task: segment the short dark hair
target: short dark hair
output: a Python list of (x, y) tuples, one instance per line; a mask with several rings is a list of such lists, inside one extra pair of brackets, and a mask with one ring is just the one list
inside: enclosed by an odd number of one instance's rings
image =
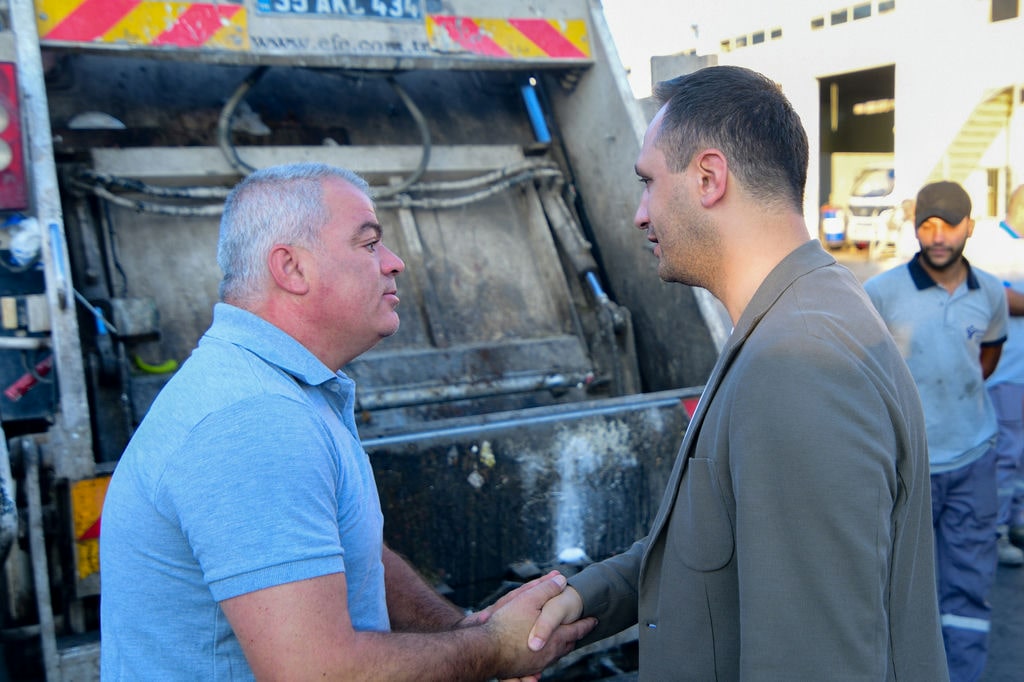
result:
[(797, 211), (802, 211), (809, 153), (807, 136), (799, 117), (777, 84), (756, 71), (736, 66), (712, 66), (656, 84), (654, 93), (665, 109), (656, 145), (665, 155), (668, 168), (674, 172), (681, 172), (699, 150), (711, 147), (721, 150), (726, 156), (730, 169), (754, 197), (767, 203), (779, 203), (780, 196)]

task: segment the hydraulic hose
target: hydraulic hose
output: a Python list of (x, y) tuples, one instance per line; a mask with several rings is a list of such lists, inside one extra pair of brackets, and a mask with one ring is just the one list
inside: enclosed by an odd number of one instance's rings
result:
[(238, 105), (250, 90), (265, 74), (269, 67), (264, 65), (256, 68), (245, 78), (225, 104), (221, 111), (218, 121), (217, 130), (217, 138), (218, 144), (231, 166), (243, 176), (248, 175), (256, 169), (243, 161), (239, 156), (237, 150), (232, 143), (230, 137), (230, 124)]

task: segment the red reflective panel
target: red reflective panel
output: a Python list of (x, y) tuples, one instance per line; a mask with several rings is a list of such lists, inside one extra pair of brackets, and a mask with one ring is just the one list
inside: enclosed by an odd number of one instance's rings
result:
[(0, 62), (0, 138), (0, 210), (22, 210), (28, 207), (28, 196), (23, 153), (23, 146), (15, 63)]

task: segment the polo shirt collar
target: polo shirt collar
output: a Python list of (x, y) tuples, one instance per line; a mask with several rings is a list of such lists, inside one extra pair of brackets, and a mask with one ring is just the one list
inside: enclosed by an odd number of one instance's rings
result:
[[(917, 289), (922, 290), (938, 285), (919, 262), (921, 255), (919, 251), (907, 264), (912, 279)], [(970, 264), (967, 259), (962, 257), (964, 262), (967, 267), (967, 275), (966, 282), (969, 290), (980, 288), (980, 284), (974, 274)]]
[(220, 339), (246, 349), (265, 361), (309, 385), (319, 385), (336, 379), (349, 380), (342, 372), (334, 373), (298, 341), (271, 323), (248, 311), (220, 301), (214, 306), (213, 323), (205, 335)]

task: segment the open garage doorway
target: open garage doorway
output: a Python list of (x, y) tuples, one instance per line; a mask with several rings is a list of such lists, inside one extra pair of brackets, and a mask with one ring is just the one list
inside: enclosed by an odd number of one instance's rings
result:
[[(822, 241), (830, 248), (846, 247), (869, 248), (887, 240), (880, 216), (892, 199), (884, 195), (891, 193), (891, 183), (894, 176), (895, 66), (890, 65), (871, 69), (819, 78), (820, 118), (820, 132), (819, 195), (823, 201), (819, 231)], [(861, 192), (869, 199), (860, 202), (857, 196)]]

